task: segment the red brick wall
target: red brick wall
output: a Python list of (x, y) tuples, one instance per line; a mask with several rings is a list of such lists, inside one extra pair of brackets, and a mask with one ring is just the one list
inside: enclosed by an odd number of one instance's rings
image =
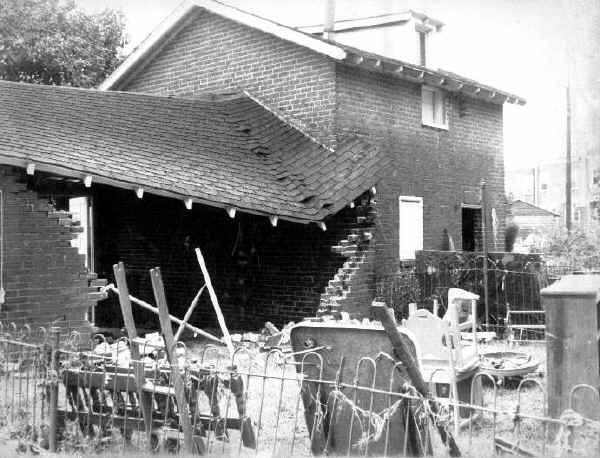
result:
[[(279, 325), (308, 316), (315, 316), (321, 293), (343, 261), (341, 256), (331, 252), (331, 247), (346, 234), (356, 221), (354, 211), (348, 208), (327, 221), (327, 231), (323, 231), (313, 224), (308, 225), (279, 221), (276, 228), (271, 227), (268, 218), (238, 212), (234, 219), (229, 218), (224, 210), (196, 204), (188, 211), (181, 201), (149, 195), (137, 200), (135, 193), (94, 184), (96, 251), (96, 268), (100, 277), (113, 280), (112, 265), (119, 261), (124, 261), (131, 294), (154, 304), (148, 270), (156, 266), (161, 267), (169, 307), (173, 314), (182, 317), (204, 281), (193, 250), (200, 246), (227, 322), (233, 329), (259, 329), (267, 319)], [(110, 300), (99, 303), (96, 314), (98, 324), (120, 325), (120, 314), (116, 298), (112, 295)], [(191, 320), (194, 325), (216, 327), (215, 316), (206, 291)], [(155, 325), (153, 316), (134, 307), (138, 325)]]
[(85, 331), (89, 331), (89, 324), (85, 319), (85, 312), (94, 302), (90, 301), (87, 276), (84, 259), (69, 243), (75, 235), (75, 228), (70, 226), (70, 220), (64, 212), (56, 213), (48, 201), (27, 188), (22, 172), (3, 166), (0, 170), (0, 186), (4, 199), (4, 286), (6, 293), (6, 302), (0, 306), (0, 319), (4, 324), (14, 322), (21, 326), (26, 323), (33, 325), (47, 325), (54, 320), (61, 318), (54, 325)]
[(301, 127), (323, 141), (327, 141), (327, 133), (331, 132), (332, 120), (335, 104), (335, 83), (334, 64), (324, 56), (261, 32), (209, 13), (203, 13), (185, 28), (143, 68), (119, 89), (130, 91), (168, 94), (189, 95), (226, 90), (246, 90), (268, 105), (296, 119)]
[[(447, 131), (421, 126), (421, 86), (378, 73), (361, 70), (344, 65), (337, 65), (337, 106), (336, 119), (337, 135), (357, 134), (384, 148), (394, 159), (393, 165), (378, 186), (377, 199), (379, 216), (376, 234), (378, 258), (378, 276), (396, 270), (398, 263), (398, 196), (403, 195), (422, 196), (424, 203), (424, 249), (443, 249), (445, 228), (450, 233), (457, 249), (461, 249), (461, 203), (479, 203), (479, 183), (483, 177), (488, 181), (488, 227), (491, 227), (491, 207), (496, 209), (498, 224), (496, 249), (502, 249), (505, 208), (504, 195), (504, 170), (502, 146), (502, 106), (468, 99), (463, 100), (464, 116), (460, 116), (457, 100), (453, 99), (450, 105), (449, 127)], [(493, 236), (490, 228), (487, 236), (493, 250)]]
[[(444, 229), (452, 236), (457, 249), (461, 249), (461, 203), (479, 203), (479, 182), (484, 177), (488, 183), (489, 209), (495, 208), (498, 222), (496, 249), (502, 247), (504, 220), (504, 168), (502, 152), (502, 106), (466, 98), (462, 103), (464, 115), (459, 114), (458, 100), (453, 99), (450, 105), (450, 126), (448, 132), (421, 126), (421, 85), (342, 64), (336, 64), (324, 57), (296, 45), (208, 13), (203, 13), (202, 19), (194, 21), (182, 30), (176, 38), (120, 89), (167, 94), (191, 95), (226, 89), (246, 89), (265, 103), (294, 118), (308, 131), (322, 140), (331, 141), (349, 133), (361, 135), (385, 149), (394, 159), (394, 165), (380, 181), (377, 194), (379, 217), (375, 233), (377, 278), (386, 277), (398, 268), (398, 195), (421, 195), (424, 200), (424, 249), (440, 249), (446, 245)], [(493, 249), (493, 236), (490, 228), (488, 238)], [(491, 227), (491, 210), (487, 216)]]

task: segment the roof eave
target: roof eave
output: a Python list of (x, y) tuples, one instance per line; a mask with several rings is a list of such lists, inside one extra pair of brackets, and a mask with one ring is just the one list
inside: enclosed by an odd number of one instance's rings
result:
[(26, 169), (31, 162), (35, 163), (35, 171), (49, 173), (82, 180), (89, 175), (93, 176), (93, 183), (106, 185), (135, 192), (139, 187), (143, 188), (145, 194), (150, 194), (180, 200), (184, 204), (187, 199), (191, 199), (195, 203), (215, 208), (221, 208), (225, 210), (229, 208), (235, 208), (243, 213), (268, 217), (277, 217), (278, 219), (300, 224), (321, 223), (325, 222), (327, 218), (337, 213), (367, 189), (354, 196), (350, 196), (347, 203), (339, 202), (328, 210), (321, 209), (315, 212), (313, 216), (300, 217), (292, 213), (282, 212), (275, 214), (242, 205), (238, 202), (219, 202), (195, 195), (180, 193), (126, 180), (117, 179), (109, 175), (102, 175), (95, 171), (89, 171), (82, 168), (67, 167), (59, 164), (42, 162), (38, 160), (30, 161), (21, 157), (15, 157), (0, 153), (0, 164)]
[(424, 67), (369, 53), (361, 53), (358, 49), (348, 53), (344, 62), (354, 66), (358, 66), (367, 70), (381, 72), (393, 75), (407, 81), (440, 88), (452, 92), (460, 93), (466, 96), (498, 104), (509, 103), (521, 105), (525, 105), (527, 100), (516, 95), (455, 75), (451, 75)]

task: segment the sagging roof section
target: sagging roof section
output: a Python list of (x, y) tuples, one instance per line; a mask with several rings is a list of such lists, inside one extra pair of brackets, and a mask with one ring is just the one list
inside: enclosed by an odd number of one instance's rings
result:
[(214, 0), (186, 0), (144, 40), (100, 87), (101, 91), (119, 89), (121, 84), (134, 72), (142, 66), (150, 59), (186, 24), (186, 20), (193, 20), (193, 13), (204, 10), (307, 48), (334, 60), (374, 71), (381, 71), (407, 81), (443, 88), (448, 91), (460, 93), (469, 97), (486, 100), (496, 104), (511, 103), (523, 105), (527, 102), (521, 97), (477, 82), (453, 73), (441, 70), (434, 70), (357, 49), (283, 25)]
[(352, 139), (342, 142), (336, 151), (326, 148), (243, 94), (198, 99), (175, 98), (135, 93), (90, 90), (19, 83), (0, 82), (0, 131), (4, 132), (0, 146), (0, 163), (24, 167), (35, 163), (35, 170), (42, 170), (83, 179), (90, 174), (95, 181), (133, 190), (141, 187), (148, 192), (224, 208), (236, 208), (242, 211), (300, 222), (318, 222), (341, 209), (373, 185), (381, 171), (387, 166), (386, 155), (360, 140)]

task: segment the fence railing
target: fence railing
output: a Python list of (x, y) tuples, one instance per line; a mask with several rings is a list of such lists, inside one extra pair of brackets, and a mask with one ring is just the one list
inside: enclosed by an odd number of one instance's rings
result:
[[(394, 308), (397, 316), (408, 317), (408, 304), (413, 301), (421, 308), (433, 309), (433, 299), (437, 300), (441, 313), (447, 308), (448, 289), (453, 288), (461, 288), (480, 295), (478, 307), (479, 323), (485, 323), (485, 309), (487, 301), (489, 330), (496, 331), (499, 335), (525, 341), (544, 339), (544, 317), (540, 294), (541, 290), (563, 275), (573, 272), (574, 268), (567, 266), (547, 266), (542, 263), (528, 265), (522, 270), (510, 270), (498, 267), (490, 258), (486, 278), (481, 262), (463, 266), (444, 262), (428, 265), (426, 269), (418, 270), (415, 264), (404, 266), (395, 274), (380, 280), (376, 293), (379, 298)], [(483, 286), (487, 279), (487, 288)]]
[[(360, 359), (350, 380), (324, 380), (323, 365), (328, 363), (320, 352), (313, 350), (291, 355), (276, 351), (262, 353), (256, 348), (239, 347), (231, 357), (220, 348), (209, 346), (188, 347), (179, 344), (177, 368), (157, 359), (131, 360), (127, 341), (82, 343), (76, 334), (59, 339), (58, 332), (19, 330), (0, 334), (1, 367), (0, 371), (0, 428), (5, 429), (18, 450), (35, 452), (41, 449), (73, 453), (116, 452), (133, 450), (183, 453), (191, 450), (206, 455), (249, 455), (306, 456), (322, 454), (374, 456), (424, 455), (431, 446), (435, 455), (446, 456), (446, 450), (435, 433), (434, 423), (454, 433), (463, 454), (486, 457), (500, 451), (545, 456), (594, 456), (599, 452), (600, 424), (569, 409), (559, 418), (549, 418), (546, 413), (544, 385), (537, 379), (525, 379), (515, 388), (506, 387), (489, 374), (479, 373), (471, 379), (471, 398), (469, 402), (437, 398), (444, 408), (440, 414), (432, 416), (428, 401), (401, 379), (399, 365), (388, 355)], [(185, 393), (190, 405), (179, 406), (174, 395), (173, 370), (183, 374)], [(138, 387), (134, 374), (139, 370), (144, 370), (144, 385)], [(573, 391), (572, 397), (576, 402), (579, 389), (592, 390), (598, 400), (597, 388), (587, 386)], [(191, 422), (193, 435), (185, 438), (184, 421)], [(381, 368), (384, 361), (392, 361), (391, 370), (386, 372)], [(103, 345), (112, 347), (111, 353), (102, 352)]]

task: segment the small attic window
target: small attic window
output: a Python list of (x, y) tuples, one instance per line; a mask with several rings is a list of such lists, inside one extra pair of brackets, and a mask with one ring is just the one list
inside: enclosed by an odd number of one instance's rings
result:
[(422, 124), (428, 126), (448, 130), (447, 96), (443, 90), (426, 86), (422, 86)]

